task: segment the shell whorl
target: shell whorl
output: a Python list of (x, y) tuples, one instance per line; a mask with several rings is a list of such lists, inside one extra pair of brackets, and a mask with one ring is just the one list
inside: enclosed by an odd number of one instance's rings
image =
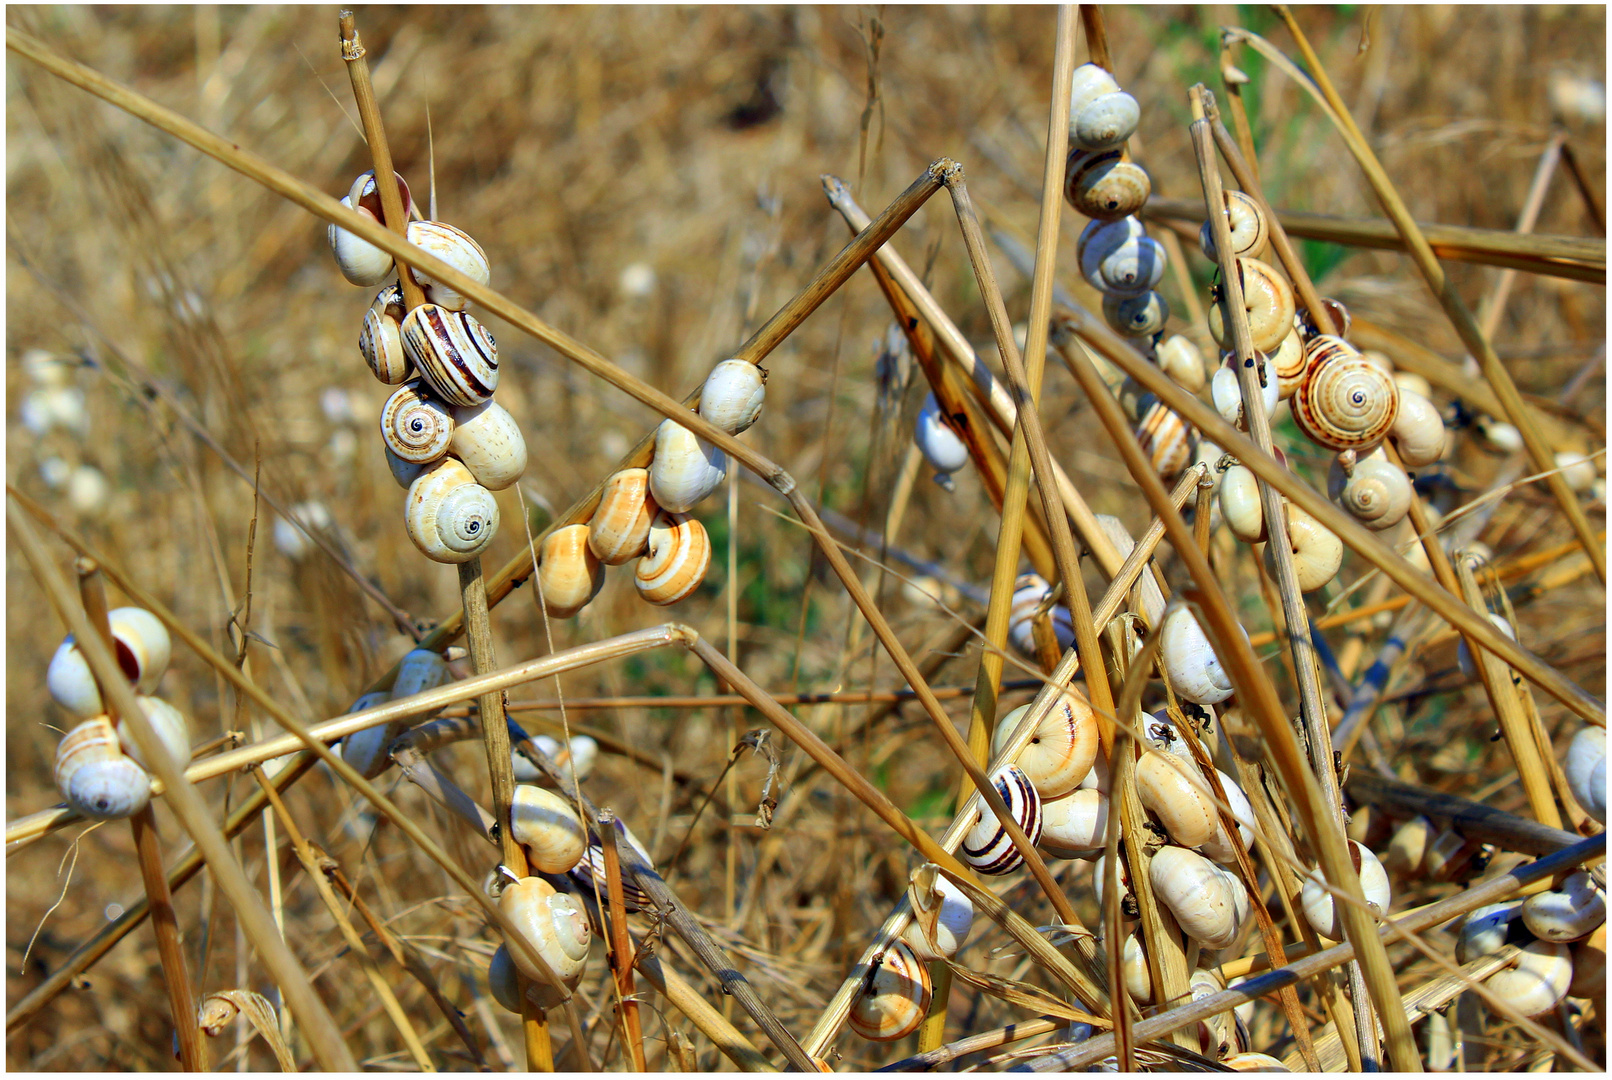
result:
[(848, 1024), (862, 1037), (875, 1041), (890, 1041), (904, 1037), (917, 1029), (928, 1011), (931, 989), (929, 970), (903, 941), (893, 942), (870, 969), (847, 1017)]
[[(1267, 353), (1274, 352), (1291, 330), (1296, 303), (1292, 287), (1282, 275), (1268, 264), (1254, 258), (1237, 258), (1237, 264), (1253, 349)], [(1209, 327), (1214, 338), (1222, 347), (1231, 348), (1233, 339), (1227, 319), (1225, 290), (1208, 312)]]
[(1357, 461), (1348, 475), (1335, 461), (1329, 476), (1329, 494), (1347, 512), (1369, 528), (1379, 531), (1392, 527), (1402, 520), (1408, 511), (1413, 494), (1411, 483), (1403, 469), (1375, 453), (1371, 456)]
[(435, 561), (450, 563), (466, 562), (480, 554), (496, 534), (499, 518), (496, 500), (488, 490), (475, 482), (474, 477), (463, 464), (452, 458), (444, 458), (413, 482), (410, 486), (406, 502), (405, 522), (408, 534), (420, 551)]
[(1171, 311), (1165, 298), (1155, 290), (1150, 289), (1139, 296), (1104, 295), (1103, 313), (1110, 326), (1123, 335), (1134, 337), (1150, 337), (1164, 329)]
[(1185, 419), (1161, 402), (1155, 402), (1148, 410), (1136, 430), (1138, 442), (1155, 469), (1167, 483), (1173, 481), (1192, 461), (1195, 430)]
[(88, 817), (105, 820), (129, 817), (144, 807), (149, 801), (150, 780), (146, 773), (122, 751), (117, 733), (108, 716), (96, 716), (74, 727), (58, 744), (53, 772), (57, 787), (71, 807)]
[(582, 860), (587, 847), (586, 832), (571, 803), (559, 794), (534, 785), (518, 784), (515, 789), (510, 811), (512, 836), (525, 847), (532, 866), (543, 873), (560, 874), (568, 872)]
[[(981, 873), (992, 875), (1006, 874), (1022, 865), (1023, 857), (989, 807), (982, 804), (977, 812), (975, 824), (965, 836), (960, 849), (966, 862)], [(1001, 766), (991, 777), (993, 784), (1010, 812), (1033, 844), (1039, 841), (1043, 828), (1042, 801), (1028, 777), (1015, 764)]]
[(405, 381), (414, 368), (402, 345), (400, 320), (378, 303), (379, 309), (373, 307), (365, 313), (358, 345), (362, 356), (372, 372), (383, 384), (396, 385)]
[[(1064, 797), (1074, 791), (1092, 768), (1098, 751), (1097, 719), (1091, 707), (1077, 692), (1071, 691), (1062, 696), (1037, 726), (1030, 740), (1013, 761), (1033, 784), (1044, 803)], [(993, 740), (993, 754), (1000, 753), (1014, 729), (1031, 707), (1027, 703), (1008, 713), (998, 722)]]
[(383, 406), (380, 421), (381, 433), (386, 446), (403, 461), (421, 464), (437, 460), (448, 452), (455, 425), (453, 417), (446, 406), (433, 398), (422, 380), (415, 380), (403, 385), (389, 396)]
[[(1259, 258), (1266, 249), (1269, 236), (1268, 224), (1254, 199), (1241, 191), (1224, 191), (1233, 254), (1238, 257)], [(1200, 231), (1199, 237), (1201, 250), (1211, 262), (1218, 262), (1211, 223), (1205, 222)]]
[(676, 603), (691, 593), (702, 581), (710, 562), (711, 548), (708, 535), (702, 524), (690, 516), (660, 510), (651, 524), (648, 536), (648, 553), (639, 560), (635, 568), (635, 585), (640, 596), (650, 603), (663, 606)]
[[(506, 888), (498, 900), (500, 908), (558, 977), (569, 983), (579, 976), (584, 965), (591, 937), (591, 929), (579, 903), (571, 895), (558, 893), (548, 882), (536, 876), (526, 878)], [(531, 980), (547, 986), (547, 981), (540, 972), (527, 962), (521, 950), (510, 949), (510, 955), (517, 968)]]
[(538, 579), (544, 605), (550, 618), (569, 618), (586, 606), (597, 593), (604, 580), (604, 569), (588, 544), (589, 531), (587, 525), (573, 524), (553, 531), (543, 541), (540, 547)]
[(1336, 450), (1366, 450), (1378, 445), (1391, 429), (1398, 413), (1398, 391), (1391, 375), (1363, 358), (1351, 345), (1339, 338), (1323, 335), (1312, 339), (1305, 350), (1309, 361), (1306, 378), (1292, 399), (1293, 418), (1304, 434), (1317, 444)]
[(649, 530), (658, 508), (648, 490), (648, 469), (633, 468), (619, 471), (608, 478), (601, 494), (600, 503), (589, 524), (589, 546), (600, 561), (608, 565), (621, 565), (643, 554), (647, 549)]
[(1119, 150), (1090, 151), (1077, 148), (1072, 150), (1066, 163), (1065, 198), (1076, 210), (1088, 217), (1109, 221), (1120, 219), (1136, 213), (1144, 206), (1151, 191), (1151, 181), (1146, 171), (1133, 163), (1123, 161)]
[(406, 354), (439, 397), (453, 405), (474, 406), (491, 398), (498, 384), (499, 376), (496, 344), (491, 334), (473, 316), (428, 302), (407, 313), (401, 327), (401, 337)]

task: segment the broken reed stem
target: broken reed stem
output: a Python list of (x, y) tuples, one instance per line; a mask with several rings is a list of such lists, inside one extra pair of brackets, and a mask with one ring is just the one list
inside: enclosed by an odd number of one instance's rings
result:
[[(1242, 155), (1248, 164), (1251, 178), (1255, 186), (1260, 185), (1257, 155), (1240, 85), (1248, 78), (1233, 62), (1230, 40), (1222, 34), (1219, 57), (1221, 74)], [(1267, 220), (1275, 224), (1277, 218), (1266, 209)]]
[(602, 807), (596, 819), (605, 869), (608, 903), (609, 957), (616, 993), (616, 1005), (621, 1025), (621, 1040), (628, 1047), (634, 1072), (646, 1072), (646, 1066), (643, 1049), (643, 1039), (633, 981), (633, 951), (627, 928), (614, 812)]

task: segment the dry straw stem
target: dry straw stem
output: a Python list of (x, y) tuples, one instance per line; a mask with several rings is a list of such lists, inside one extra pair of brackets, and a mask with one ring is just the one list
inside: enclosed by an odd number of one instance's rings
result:
[(666, 963), (660, 954), (640, 944), (636, 947), (635, 967), (659, 992), (712, 1042), (713, 1046), (744, 1072), (773, 1072), (777, 1071), (762, 1053), (717, 1010), (708, 1003), (703, 995)]
[[(1513, 380), (1452, 283), (1339, 96), (1305, 36), (1285, 4), (1275, 8), (1292, 33), (1318, 86), (1333, 108), (1338, 128), (1376, 195), (1404, 239), (1418, 269), (1500, 401), (1506, 418), (1518, 429), (1537, 471), (1554, 470), (1555, 462), (1519, 394)], [(1588, 555), (1603, 586), (1606, 582), (1605, 555), (1571, 486), (1559, 472), (1551, 472), (1546, 482)]]
[(632, 973), (633, 948), (627, 931), (620, 862), (614, 813), (608, 808), (602, 808), (596, 818), (605, 868), (609, 922), (609, 961), (615, 984), (617, 1009), (621, 1025), (621, 1038), (628, 1048), (635, 1072), (643, 1072), (646, 1068)]
[(1352, 770), (1345, 786), (1357, 802), (1375, 807), (1393, 808), (1398, 816), (1426, 815), (1437, 820), (1445, 820), (1464, 837), (1496, 845), (1499, 849), (1537, 856), (1549, 855), (1576, 844), (1582, 837), (1460, 796), (1441, 792), (1362, 769)]

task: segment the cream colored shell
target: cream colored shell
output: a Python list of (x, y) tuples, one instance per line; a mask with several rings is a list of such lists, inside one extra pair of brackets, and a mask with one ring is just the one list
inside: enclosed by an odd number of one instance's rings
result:
[(1484, 985), (1505, 1004), (1525, 1016), (1538, 1016), (1554, 1008), (1567, 994), (1573, 975), (1571, 955), (1567, 946), (1543, 941), (1534, 941), (1523, 947), (1512, 967), (1504, 968), (1490, 976)]
[[(149, 612), (139, 607), (119, 607), (107, 613), (114, 644), (114, 656), (121, 670), (138, 692), (148, 694), (155, 690), (167, 668), (171, 654), (171, 641), (165, 625)], [(47, 669), (46, 684), (53, 698), (76, 719), (87, 719), (103, 712), (101, 695), (89, 666), (69, 634), (55, 652)]]
[(1203, 705), (1216, 704), (1231, 696), (1234, 687), (1190, 608), (1180, 607), (1166, 614), (1162, 629), (1162, 659), (1172, 685), (1178, 694), (1190, 701)]
[[(139, 696), (136, 700), (144, 711), (147, 720), (169, 755), (181, 770), (189, 765), (191, 754), (191, 737), (187, 719), (179, 709), (162, 699), (152, 696)], [(123, 753), (143, 768), (149, 769), (149, 764), (140, 750), (129, 728), (127, 718), (120, 718), (116, 728)]]
[(1223, 518), (1235, 536), (1246, 543), (1263, 542), (1267, 536), (1256, 475), (1246, 467), (1239, 464), (1228, 468), (1221, 480), (1218, 498)]
[(1074, 148), (1066, 162), (1065, 197), (1076, 210), (1090, 218), (1112, 221), (1137, 213), (1144, 207), (1151, 191), (1151, 181), (1146, 171), (1132, 162), (1123, 161), (1118, 149), (1094, 151)]
[(538, 871), (551, 874), (567, 873), (583, 860), (588, 844), (587, 834), (570, 801), (556, 793), (533, 785), (517, 784), (511, 806), (511, 831), (514, 838), (524, 846), (531, 866)]
[[(1232, 255), (1240, 257), (1259, 258), (1264, 254), (1269, 238), (1268, 224), (1256, 201), (1244, 192), (1228, 190), (1224, 192), (1228, 222), (1232, 244)], [(1199, 231), (1200, 246), (1206, 258), (1213, 262), (1219, 262), (1214, 242), (1212, 224), (1206, 221)]]
[(588, 545), (589, 530), (587, 525), (573, 524), (555, 530), (546, 537), (540, 547), (538, 578), (544, 604), (549, 617), (563, 619), (573, 616), (589, 603), (597, 593), (604, 580), (604, 569)]
[(501, 406), (490, 400), (476, 406), (456, 407), (452, 410), (454, 425), (449, 445), (450, 452), (465, 464), (479, 483), (490, 490), (501, 490), (515, 483), (524, 472), (528, 459), (527, 448), (519, 425), (511, 414)]
[(664, 606), (676, 603), (690, 594), (702, 581), (710, 563), (711, 547), (708, 535), (700, 521), (685, 514), (671, 513), (661, 510), (655, 517), (649, 529), (647, 554), (640, 559), (635, 568), (635, 586), (641, 598), (653, 604)]
[[(485, 252), (467, 233), (443, 222), (429, 221), (413, 221), (408, 224), (407, 238), (410, 243), (435, 256), (485, 287), (490, 281), (490, 267)], [(453, 310), (462, 310), (470, 303), (466, 297), (442, 284), (436, 282), (424, 271), (416, 270), (413, 275), (425, 292), (427, 302)]]
[[(1297, 505), (1289, 503), (1286, 507), (1289, 538), (1293, 564), (1301, 591), (1310, 592), (1320, 588), (1334, 577), (1341, 565), (1343, 551), (1341, 540)], [(1275, 576), (1275, 566), (1271, 547), (1267, 546), (1265, 558), (1267, 569)]]
[[(1033, 736), (1014, 761), (1030, 780), (1044, 801), (1059, 798), (1074, 791), (1090, 770), (1098, 752), (1098, 728), (1096, 716), (1091, 707), (1078, 693), (1072, 692), (1062, 696), (1038, 725)], [(998, 721), (993, 737), (992, 757), (1000, 753), (1017, 725), (1032, 706), (1027, 704), (1015, 708)]]
[(1214, 838), (1218, 828), (1218, 814), (1196, 765), (1174, 754), (1156, 749), (1148, 749), (1135, 765), (1135, 781), (1138, 796), (1143, 806), (1154, 814), (1175, 842), (1185, 847), (1196, 847)]
[(1038, 847), (1055, 858), (1091, 858), (1102, 850), (1105, 843), (1108, 818), (1108, 801), (1105, 793), (1094, 788), (1080, 788), (1071, 794), (1043, 802), (1043, 831)]
[[(1291, 286), (1275, 268), (1255, 258), (1237, 259), (1253, 350), (1268, 353), (1276, 350), (1292, 328), (1296, 304)], [(1223, 296), (1208, 311), (1209, 328), (1217, 343), (1226, 348), (1231, 348), (1233, 343), (1230, 327), (1226, 323), (1225, 301)]]
[[(549, 883), (538, 877), (527, 877), (505, 889), (498, 901), (500, 909), (560, 979), (574, 986), (584, 967), (592, 930), (581, 906), (573, 896), (558, 893)], [(548, 984), (542, 973), (527, 961), (519, 949), (510, 949), (511, 959), (523, 975), (537, 983)]]
[(654, 455), (649, 472), (650, 490), (659, 508), (672, 513), (685, 513), (711, 493), (725, 478), (727, 462), (725, 454), (719, 449), (700, 440), (688, 429), (668, 418), (657, 427)]
[(1409, 468), (1419, 468), (1431, 465), (1442, 457), (1445, 447), (1445, 428), (1438, 410), (1426, 396), (1399, 386), (1398, 391), (1398, 411), (1390, 429), (1390, 434), (1405, 466)]
[(700, 415), (729, 434), (737, 435), (752, 426), (762, 410), (765, 393), (765, 373), (756, 365), (741, 359), (728, 359), (716, 365), (703, 383), (699, 408)]
[(1156, 896), (1169, 908), (1183, 931), (1206, 947), (1215, 949), (1228, 947), (1235, 939), (1238, 929), (1251, 910), (1247, 891), (1240, 880), (1208, 859), (1192, 851), (1171, 845), (1155, 853), (1150, 864), (1149, 878)]
[(456, 563), (469, 561), (485, 550), (496, 533), (499, 515), (496, 502), (489, 491), (475, 482), (474, 477), (463, 464), (452, 458), (443, 458), (412, 483), (408, 492), (405, 519), (408, 535), (421, 552), (437, 562)]
[(864, 1038), (875, 1041), (890, 1041), (904, 1037), (917, 1029), (927, 1012), (931, 992), (928, 968), (904, 942), (896, 941), (880, 957), (876, 959), (852, 1005), (847, 1020), (852, 1029)]
[[(1338, 941), (1343, 940), (1343, 921), (1337, 909), (1341, 904), (1323, 884), (1324, 876), (1318, 867), (1308, 874), (1301, 893), (1301, 902), (1305, 917), (1317, 934)], [(1391, 887), (1387, 873), (1374, 853), (1357, 841), (1348, 840), (1365, 899), (1374, 916), (1380, 917), (1388, 911), (1391, 901)]]
[(965, 893), (938, 871), (934, 864), (926, 864), (913, 871), (909, 881), (908, 898), (913, 910), (912, 921), (902, 935), (902, 939), (919, 959), (928, 961), (952, 958), (967, 940), (972, 926), (973, 905)]
[(122, 752), (117, 734), (109, 718), (103, 715), (87, 720), (70, 730), (57, 747), (54, 771), (55, 783), (70, 807), (88, 817), (103, 820), (129, 817), (148, 804), (150, 792), (150, 779), (140, 766)]

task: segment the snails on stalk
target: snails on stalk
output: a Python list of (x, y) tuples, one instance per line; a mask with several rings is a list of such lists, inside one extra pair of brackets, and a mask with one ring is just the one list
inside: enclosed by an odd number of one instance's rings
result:
[(1151, 182), (1145, 170), (1131, 162), (1122, 161), (1121, 151), (1113, 149), (1096, 151), (1077, 148), (1072, 149), (1066, 163), (1065, 186), (1065, 199), (1079, 212), (1087, 217), (1107, 221), (1114, 221), (1137, 213), (1144, 207), (1151, 191)]
[(1233, 689), (1231, 682), (1191, 609), (1183, 606), (1170, 611), (1165, 617), (1161, 632), (1161, 658), (1171, 684), (1181, 697), (1200, 705), (1218, 704), (1231, 696)]
[(570, 618), (591, 602), (603, 583), (604, 571), (600, 562), (589, 547), (589, 527), (581, 524), (574, 524), (552, 531), (539, 547), (538, 582), (549, 618)]
[(383, 406), (380, 419), (380, 429), (385, 446), (402, 461), (417, 464), (427, 464), (443, 457), (448, 451), (455, 425), (453, 417), (448, 408), (433, 397), (423, 379), (417, 379), (404, 384), (389, 396)]
[[(342, 274), (350, 283), (360, 286), (377, 286), (392, 272), (394, 261), (391, 255), (354, 234), (332, 224), (327, 227), (327, 239)], [(384, 215), (373, 170), (360, 174), (342, 200), (342, 205), (375, 222), (384, 224)], [(413, 206), (408, 187), (401, 175), (397, 175), (397, 183), (406, 217)]]
[(477, 405), (455, 407), (452, 412), (454, 422), (448, 450), (465, 465), (480, 484), (490, 490), (501, 490), (515, 483), (524, 472), (528, 458), (526, 446), (519, 425), (511, 414), (501, 406), (490, 400)]
[[(591, 928), (579, 902), (568, 894), (559, 893), (544, 878), (526, 877), (506, 888), (498, 899), (500, 909), (559, 978), (570, 988), (580, 980), (591, 938)], [(537, 969), (526, 960), (520, 950), (510, 949), (509, 954), (516, 968), (530, 980), (539, 998), (549, 1007), (559, 1002), (559, 993)]]
[(496, 501), (488, 490), (475, 482), (474, 477), (462, 463), (450, 457), (438, 462), (411, 484), (408, 492), (405, 519), (408, 535), (422, 553), (437, 562), (462, 563), (476, 557), (488, 546), (497, 530), (498, 512)]
[(1367, 527), (1379, 531), (1390, 528), (1406, 517), (1414, 494), (1410, 480), (1403, 469), (1389, 461), (1385, 452), (1379, 447), (1364, 456), (1357, 456), (1354, 451), (1344, 451), (1335, 458), (1329, 470), (1328, 495), (1332, 500)]
[(967, 940), (972, 924), (973, 906), (967, 895), (939, 872), (935, 864), (927, 863), (911, 872), (908, 895), (913, 911), (912, 921), (902, 935), (902, 939), (918, 958), (926, 961), (951, 958)]
[[(1343, 921), (1332, 894), (1323, 883), (1325, 879), (1321, 869), (1315, 868), (1307, 877), (1301, 893), (1302, 908), (1306, 918), (1317, 934), (1339, 942), (1343, 940)], [(1390, 908), (1391, 888), (1387, 873), (1374, 853), (1367, 847), (1351, 839), (1347, 841), (1352, 859), (1366, 900), (1374, 916), (1381, 917)]]
[[(1023, 857), (989, 806), (982, 802), (976, 811), (975, 823), (964, 837), (960, 850), (966, 862), (979, 872), (990, 875), (1003, 875), (1023, 865)], [(1043, 830), (1042, 801), (1030, 779), (1015, 765), (1007, 764), (991, 775), (991, 780), (1009, 811), (1032, 843), (1037, 843)]]
[[(1316, 591), (1335, 577), (1341, 565), (1343, 547), (1340, 539), (1318, 521), (1296, 504), (1286, 503), (1289, 545), (1300, 592)], [(1275, 561), (1271, 546), (1267, 545), (1265, 556), (1266, 568), (1275, 577)]]
[(608, 478), (601, 494), (600, 503), (589, 523), (589, 548), (605, 565), (621, 565), (647, 552), (650, 527), (659, 509), (648, 489), (649, 470), (642, 468), (620, 470)]
[(1235, 940), (1238, 930), (1251, 911), (1247, 890), (1237, 877), (1203, 856), (1182, 847), (1167, 845), (1154, 854), (1149, 866), (1149, 876), (1155, 895), (1170, 909), (1182, 931), (1209, 949), (1225, 948)]
[[(148, 694), (155, 690), (167, 668), (171, 654), (171, 641), (165, 626), (151, 613), (139, 607), (122, 607), (110, 610), (108, 617), (114, 645), (113, 652), (121, 670), (139, 693)], [(99, 689), (87, 663), (71, 635), (67, 635), (52, 657), (46, 673), (47, 688), (55, 701), (76, 719), (87, 719), (101, 714), (104, 710)]]
[(577, 866), (583, 859), (587, 846), (586, 832), (571, 802), (557, 793), (533, 785), (517, 784), (511, 804), (511, 833), (524, 847), (531, 866), (542, 873), (563, 874)]
[(70, 730), (58, 745), (55, 758), (54, 777), (57, 786), (71, 808), (91, 818), (105, 820), (129, 817), (148, 805), (151, 780), (141, 767), (124, 753), (117, 733), (108, 717), (103, 715), (87, 720)]
[(490, 400), (498, 386), (499, 375), (496, 344), (490, 332), (470, 314), (426, 302), (408, 313), (401, 324), (401, 336), (405, 353), (437, 395), (449, 404), (468, 407)]
[(700, 440), (692, 432), (668, 418), (662, 421), (656, 432), (654, 456), (649, 469), (649, 488), (659, 508), (670, 513), (685, 513), (711, 493), (725, 478), (727, 459), (723, 451)]

